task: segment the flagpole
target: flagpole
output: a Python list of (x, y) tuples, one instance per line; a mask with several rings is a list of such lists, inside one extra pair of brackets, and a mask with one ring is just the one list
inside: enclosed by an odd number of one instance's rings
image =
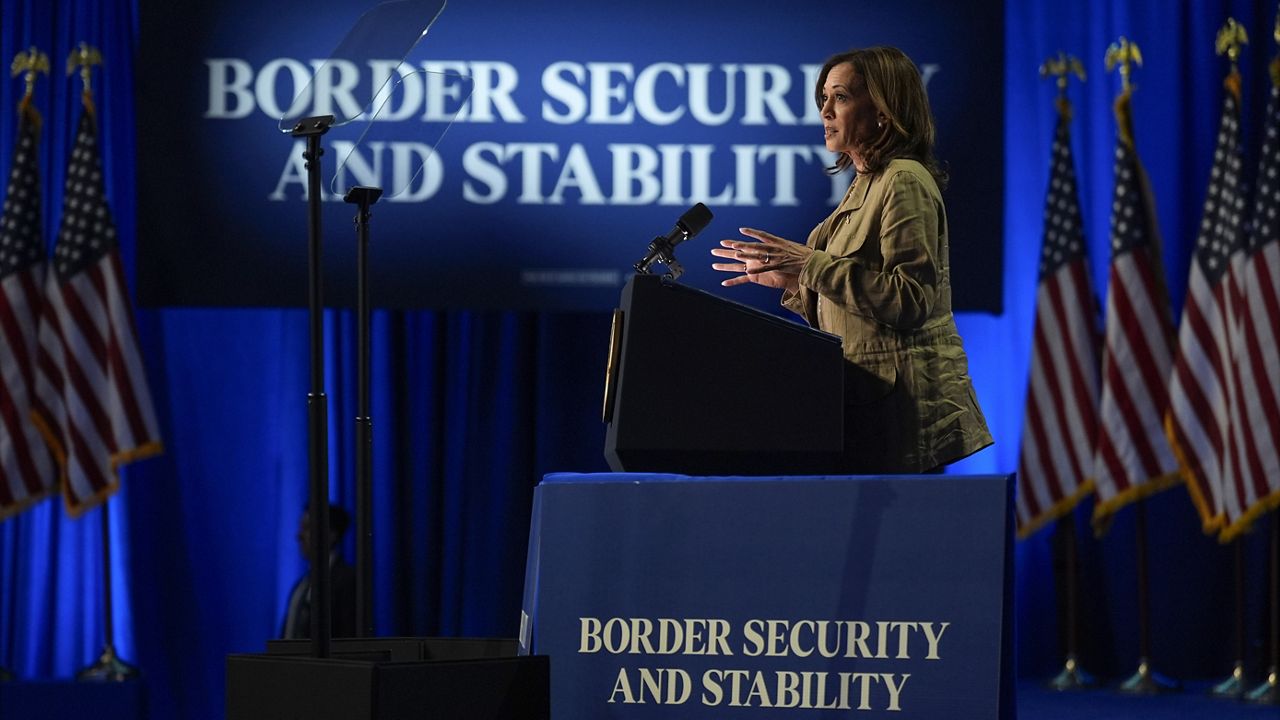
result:
[(1150, 640), (1146, 524), (1145, 501), (1139, 500), (1136, 504), (1135, 512), (1137, 573), (1138, 583), (1139, 661), (1137, 672), (1121, 685), (1121, 691), (1144, 694), (1154, 692), (1158, 689), (1153, 681), (1149, 663), (1150, 653)]
[[(1070, 154), (1069, 125), (1072, 112), (1067, 93), (1070, 76), (1074, 75), (1083, 83), (1087, 77), (1078, 58), (1060, 51), (1057, 56), (1046, 59), (1039, 69), (1041, 78), (1055, 78), (1058, 93), (1055, 103), (1058, 115), (1059, 129), (1053, 144), (1053, 162), (1047, 206), (1054, 207), (1055, 188), (1059, 188), (1075, 212), (1046, 209), (1046, 232), (1042, 254), (1047, 258), (1056, 246), (1070, 248), (1070, 239), (1062, 239), (1063, 235), (1048, 229), (1051, 222), (1056, 227), (1063, 220), (1078, 233), (1078, 199), (1074, 186), (1074, 163)], [(1058, 691), (1079, 689), (1093, 684), (1093, 679), (1078, 666), (1078, 601), (1076, 540), (1074, 507), (1085, 485), (1078, 485), (1076, 490), (1062, 489), (1062, 497), (1054, 497), (1060, 503), (1070, 498), (1071, 502), (1065, 515), (1058, 519), (1055, 539), (1064, 555), (1064, 565), (1058, 583), (1060, 597), (1065, 594), (1065, 663), (1061, 672), (1049, 682), (1048, 687)]]
[(1150, 623), (1146, 512), (1146, 499), (1135, 502), (1136, 549), (1138, 582), (1139, 646), (1139, 665), (1134, 674), (1119, 686), (1119, 691), (1124, 693), (1148, 695), (1176, 691), (1176, 686), (1173, 682), (1151, 669)]
[[(1245, 561), (1243, 540), (1238, 536), (1234, 541), (1233, 568), (1235, 591), (1235, 641), (1236, 659), (1230, 676), (1212, 688), (1211, 694), (1220, 697), (1239, 698), (1245, 691), (1244, 663), (1245, 651), (1245, 586), (1244, 571)], [(1248, 43), (1247, 31), (1233, 18), (1229, 17), (1217, 35), (1215, 48), (1218, 55), (1226, 55), (1230, 62), (1230, 71), (1224, 83), (1228, 95), (1224, 100), (1224, 121), (1230, 117), (1227, 110), (1233, 97), (1238, 104), (1240, 99), (1238, 58), (1243, 46)], [(1238, 152), (1238, 139), (1235, 139), (1236, 147), (1229, 149), (1233, 153)], [(1235, 232), (1234, 242), (1239, 242), (1239, 234)], [(1212, 181), (1209, 197), (1213, 198)], [(1206, 218), (1210, 205), (1206, 202)], [(1225, 185), (1229, 188), (1233, 186), (1233, 182)], [(1193, 265), (1193, 274), (1198, 269)], [(1238, 115), (1238, 106), (1234, 113)]]
[[(1133, 90), (1131, 81), (1132, 65), (1142, 65), (1141, 50), (1123, 35), (1108, 47), (1104, 59), (1107, 70), (1118, 69), (1122, 88), (1114, 107), (1117, 125), (1116, 187), (1113, 199), (1111, 285), (1107, 305), (1107, 352), (1104, 356), (1104, 368), (1111, 368), (1118, 360), (1110, 343), (1135, 343), (1145, 352), (1164, 354), (1170, 350), (1162, 345), (1174, 335), (1171, 326), (1149, 333), (1132, 331), (1145, 323), (1169, 324), (1169, 318), (1160, 310), (1168, 304), (1159, 263), (1158, 237), (1154, 237), (1153, 209), (1144, 172), (1137, 154), (1130, 103)], [(1092, 522), (1103, 527), (1122, 504), (1136, 504), (1136, 552), (1138, 591), (1139, 661), (1137, 671), (1117, 688), (1121, 693), (1152, 694), (1174, 689), (1173, 684), (1150, 669), (1150, 625), (1145, 496), (1169, 485), (1176, 463), (1168, 450), (1150, 461), (1126, 462), (1122, 457), (1124, 449), (1140, 442), (1164, 442), (1163, 433), (1155, 435), (1155, 428), (1127, 420), (1116, 395), (1140, 399), (1156, 417), (1164, 415), (1163, 399), (1154, 393), (1139, 397), (1134, 394), (1168, 381), (1168, 369), (1157, 362), (1149, 367), (1126, 362), (1131, 376), (1122, 368), (1104, 382), (1098, 450), (1098, 502)], [(1129, 289), (1148, 295), (1144, 300), (1127, 304), (1115, 302), (1131, 269), (1133, 275), (1153, 275), (1157, 283), (1135, 282)], [(1130, 307), (1143, 306), (1153, 314), (1130, 315)], [(1130, 409), (1141, 415), (1144, 408)]]
[(113, 601), (111, 564), (111, 542), (109, 512), (109, 501), (104, 501), (100, 507), (101, 527), (103, 595), (105, 642), (104, 647), (96, 662), (78, 672), (75, 678), (82, 681), (111, 681), (116, 682), (134, 679), (140, 675), (139, 670), (119, 657), (116, 651), (114, 641)]
[(1280, 704), (1280, 627), (1280, 517), (1273, 513), (1271, 519), (1270, 566), (1270, 590), (1269, 595), (1271, 660), (1266, 680), (1247, 694), (1246, 699), (1252, 703), (1272, 705)]
[[(33, 149), (38, 143), (40, 116), (33, 104), (35, 85), (39, 74), (49, 75), (50, 65), (48, 55), (31, 46), (28, 50), (17, 53), (13, 59), (11, 67), (14, 76), (22, 75), (26, 89), (18, 105), (18, 137), (15, 143), (15, 156), (11, 171), (17, 171), (21, 166), (17, 158), (22, 155), (21, 148), (26, 144)], [(17, 241), (6, 247), (6, 251), (21, 256), (28, 251), (40, 257), (44, 256), (44, 240), (39, 221), (25, 224), (27, 233), (24, 239), (20, 234)], [(47, 479), (41, 493), (20, 495), (10, 485), (10, 495), (18, 505), (0, 507), (0, 513), (8, 513), (52, 491), (52, 472), (36, 472)], [(0, 308), (13, 315), (19, 315), (30, 320), (35, 320), (35, 308), (29, 302), (22, 308), (0, 298)], [(37, 186), (39, 165), (35, 153), (27, 153), (30, 172), (22, 173), (31, 190)], [(0, 214), (0, 223), (6, 222), (11, 212), (16, 216), (20, 215), (18, 203), (9, 205), (7, 199), (20, 185), (12, 182), (5, 190), (7, 207)], [(28, 448), (39, 441), (16, 433), (12, 440), (14, 447)], [(15, 680), (15, 673), (0, 665), (0, 683)], [(40, 192), (31, 192), (32, 205), (22, 205), (38, 209)], [(38, 273), (34, 265), (25, 272)]]
[[(1271, 518), (1269, 585), (1270, 636), (1271, 658), (1267, 676), (1265, 681), (1245, 695), (1246, 700), (1254, 703), (1273, 705), (1280, 704), (1280, 618), (1280, 517), (1272, 511)], [(1269, 68), (1273, 90), (1280, 85), (1280, 55), (1271, 61)], [(1273, 37), (1276, 42), (1280, 44), (1280, 16), (1277, 16)], [(1264, 168), (1268, 161), (1265, 152), (1264, 144)], [(1274, 417), (1270, 421), (1274, 423)]]
[[(76, 678), (83, 681), (125, 681), (140, 676), (138, 669), (121, 659), (116, 652), (114, 640), (114, 620), (110, 522), (109, 515), (109, 500), (105, 499), (100, 505), (104, 623), (104, 648), (95, 662), (77, 673)], [(91, 86), (91, 71), (93, 66), (102, 64), (102, 57), (97, 49), (82, 42), (69, 56), (67, 66), (67, 75), (79, 71), (83, 85), (83, 96), (86, 108), (90, 108)]]
[(1245, 589), (1244, 568), (1245, 564), (1244, 543), (1242, 537), (1237, 537), (1233, 542), (1234, 547), (1233, 562), (1235, 593), (1235, 641), (1236, 659), (1230, 676), (1215, 685), (1210, 692), (1211, 696), (1238, 699), (1245, 693), (1245, 647), (1246, 643), (1245, 620)]
[(1065, 554), (1065, 565), (1063, 581), (1067, 604), (1066, 611), (1066, 655), (1064, 667), (1048, 684), (1051, 689), (1059, 691), (1081, 689), (1092, 686), (1096, 681), (1078, 666), (1078, 601), (1076, 539), (1074, 514), (1070, 513), (1059, 519), (1057, 525), (1060, 531), (1058, 537)]

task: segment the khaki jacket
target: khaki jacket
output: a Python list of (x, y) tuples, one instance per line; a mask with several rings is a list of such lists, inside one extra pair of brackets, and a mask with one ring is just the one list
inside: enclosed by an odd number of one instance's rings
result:
[(952, 314), (946, 213), (936, 182), (918, 161), (897, 159), (873, 176), (858, 175), (839, 207), (811, 232), (806, 245), (815, 250), (799, 275), (800, 291), (783, 293), (782, 305), (802, 316), (812, 326), (841, 337), (846, 365), (846, 453), (851, 472), (923, 472), (964, 457), (993, 443), (973, 390), (967, 360)]

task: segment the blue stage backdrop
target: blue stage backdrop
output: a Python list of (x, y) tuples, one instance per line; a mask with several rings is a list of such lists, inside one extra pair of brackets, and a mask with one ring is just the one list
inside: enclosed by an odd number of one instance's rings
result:
[[(941, 12), (928, 0), (853, 5), (825, 0), (798, 5), (746, 0), (731, 8), (667, 0), (643, 4), (578, 0), (542, 5), (498, 0), (483, 3), (451, 2), (408, 60), (416, 74), (384, 109), (347, 180), (392, 190), (425, 161), (426, 171), (374, 210), (372, 270), (375, 305), (397, 307), (466, 307), (599, 310), (613, 307), (631, 267), (692, 203), (705, 202), (717, 216), (700, 237), (680, 249), (689, 284), (713, 289), (721, 278), (709, 268), (709, 247), (746, 225), (801, 241), (842, 194), (851, 177), (823, 174), (835, 157), (825, 150), (812, 90), (820, 64), (831, 53), (866, 44), (898, 44), (921, 66), (940, 128), (939, 153), (954, 177), (948, 194), (956, 307), (997, 312), (1001, 306), (1002, 90), (1001, 2), (975, 2), (962, 13)], [(290, 306), (304, 303), (306, 270), (305, 179), (301, 143), (278, 132), (277, 119), (366, 8), (367, 3), (238, 0), (204, 5), (142, 0), (139, 82), (139, 294), (144, 305)], [(354, 113), (392, 73), (399, 53), (326, 66), (299, 115)], [(351, 304), (353, 280), (352, 208), (326, 189), (327, 285), (335, 302)], [(325, 184), (369, 123), (358, 120), (325, 136)], [(743, 301), (776, 306), (772, 293), (739, 291)], [(457, 117), (433, 156), (429, 149), (453, 115)]]
[[(305, 496), (306, 313), (290, 309), (150, 308), (137, 315), (167, 454), (127, 468), (121, 495), (112, 500), (116, 636), (121, 652), (146, 670), (152, 718), (221, 718), (224, 656), (256, 650), (278, 630), (290, 587), (304, 568), (292, 537)], [(378, 312), (375, 317), (375, 472), (377, 476), (377, 631), (383, 634), (508, 635), (516, 633), (533, 484), (546, 472), (604, 470), (599, 404), (608, 326), (607, 313)], [(1152, 178), (1175, 311), (1180, 309), (1212, 153), (1226, 63), (1213, 55), (1214, 35), (1229, 13), (1247, 25), (1253, 41), (1242, 58), (1247, 170), (1255, 167), (1276, 6), (1251, 0), (1181, 3), (1162, 0), (1010, 1), (988, 28), (957, 31), (1006, 48), (1003, 99), (980, 97), (972, 105), (983, 121), (1004, 124), (1004, 216), (1003, 271), (964, 270), (967, 280), (1002, 282), (1004, 314), (959, 313), (976, 389), (998, 442), (951, 471), (1006, 474), (1016, 468), (1054, 110), (1052, 84), (1038, 79), (1037, 66), (1060, 49), (1079, 54), (1089, 73), (1088, 85), (1071, 89), (1077, 114), (1073, 129), (1093, 276), (1104, 295), (1115, 127), (1110, 108), (1119, 82), (1102, 68), (1105, 46), (1123, 34), (1141, 44), (1146, 64), (1136, 75), (1135, 124), (1138, 147)], [(36, 101), (46, 121), (42, 149), (46, 234), (55, 233), (79, 100), (76, 79), (61, 76), (68, 51), (81, 39), (99, 45), (107, 61), (96, 82), (107, 188), (131, 282), (140, 217), (160, 212), (135, 179), (135, 155), (147, 154), (156, 125), (182, 120), (151, 101), (176, 103), (208, 77), (202, 54), (178, 83), (160, 85), (137, 64), (139, 43), (189, 44), (204, 30), (267, 40), (265, 28), (304, 27), (283, 5), (259, 26), (210, 10), (170, 34), (151, 39), (149, 14), (174, 11), (154, 2), (140, 15), (136, 0), (0, 0), (0, 61), (35, 43), (50, 53), (55, 73), (37, 85)], [(99, 530), (96, 514), (70, 521), (54, 501), (0, 523), (0, 663), (26, 678), (65, 678), (94, 658), (102, 639)], [(1231, 554), (1203, 536), (1185, 490), (1175, 487), (1148, 504), (1156, 668), (1182, 678), (1215, 677), (1231, 669)], [(1113, 680), (1133, 671), (1137, 661), (1133, 512), (1123, 512), (1106, 538), (1088, 536), (1087, 505), (1081, 509), (1082, 659), (1088, 669)], [(1050, 530), (1017, 544), (1018, 657), (1021, 672), (1041, 678), (1061, 662)], [(469, 33), (499, 49), (465, 57), (501, 59), (518, 48), (582, 62), (626, 59), (612, 52), (571, 57), (555, 52), (569, 32), (537, 21), (530, 5), (508, 11), (456, 1), (428, 40), (441, 40), (451, 13), (478, 17)], [(327, 313), (333, 499), (351, 505), (354, 378), (351, 313)], [(758, 22), (734, 38), (722, 28), (762, 9), (746, 2), (712, 15), (683, 7), (676, 14), (694, 29), (663, 45), (678, 62), (722, 62), (691, 48), (710, 37), (748, 52), (799, 37), (796, 21)], [(803, 40), (816, 56), (863, 42), (896, 42), (927, 63), (929, 47), (914, 28), (927, 13), (968, 14), (939, 2), (872, 36), (860, 20), (890, 11), (855, 3)], [(665, 230), (683, 208), (660, 206), (643, 227), (596, 226), (589, 206), (566, 204), (546, 209), (595, 237), (625, 236), (639, 244)], [(239, 223), (255, 233), (271, 219), (244, 204), (223, 215), (198, 216), (140, 250), (158, 253), (215, 223)], [(1265, 531), (1249, 538), (1249, 637), (1263, 638)], [(208, 193), (210, 185), (253, 196), (241, 175), (207, 177), (201, 168), (175, 160), (168, 181), (188, 194)], [(261, 150), (191, 132), (182, 143), (218, 143), (217, 153), (269, 153), (272, 189), (288, 158), (266, 117)], [(0, 168), (9, 168), (21, 82), (13, 79), (0, 96)], [(291, 259), (271, 265), (246, 264), (234, 282), (247, 294), (267, 271), (273, 279), (297, 272)], [(303, 204), (294, 190), (286, 212), (294, 248), (304, 244)], [(642, 26), (641, 10), (615, 8), (618, 36)], [(350, 208), (333, 206), (328, 227), (340, 238), (349, 231)], [(390, 243), (377, 230), (398, 204), (375, 207), (375, 243)], [(1250, 671), (1265, 669), (1260, 645), (1249, 646)], [(812, 206), (799, 227), (804, 233), (823, 212)], [(135, 127), (135, 97), (148, 105)], [(352, 2), (348, 21), (369, 4)], [(944, 122), (943, 139), (961, 136)]]

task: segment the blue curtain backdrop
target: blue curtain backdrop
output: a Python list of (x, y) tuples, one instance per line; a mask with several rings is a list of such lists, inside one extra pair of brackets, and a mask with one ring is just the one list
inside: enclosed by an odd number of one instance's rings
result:
[[(122, 655), (144, 668), (155, 718), (221, 718), (224, 654), (257, 650), (278, 631), (288, 590), (305, 567), (293, 537), (305, 499), (306, 318), (300, 310), (171, 309), (139, 311), (138, 326), (166, 446), (165, 455), (127, 468), (122, 491), (112, 502), (116, 641)], [(513, 635), (517, 627), (531, 488), (547, 470), (604, 470), (599, 406), (609, 319), (603, 315), (443, 312), (381, 313), (374, 320), (377, 631), (381, 634)], [(998, 445), (956, 466), (951, 472), (1011, 472), (1016, 466), (1053, 113), (1053, 84), (1037, 79), (1038, 64), (1061, 48), (1082, 57), (1090, 82), (1070, 91), (1077, 110), (1073, 129), (1095, 282), (1104, 293), (1115, 124), (1110, 111), (1119, 81), (1102, 70), (1105, 47), (1122, 34), (1140, 43), (1147, 65), (1136, 72), (1135, 121), (1138, 148), (1153, 178), (1173, 304), (1179, 310), (1213, 144), (1225, 62), (1212, 56), (1214, 33), (1230, 13), (1247, 26), (1254, 41), (1243, 57), (1248, 166), (1255, 163), (1275, 8), (1267, 2), (1008, 2), (1005, 8), (1006, 72), (1006, 107), (986, 107), (975, 97), (972, 111), (1006, 121), (1005, 314), (959, 317), (978, 391)], [(66, 161), (79, 111), (78, 86), (63, 75), (65, 57), (81, 39), (101, 48), (106, 64), (95, 76), (107, 186), (131, 272), (136, 226), (134, 168), (134, 93), (165, 91), (132, 85), (139, 17), (133, 0), (0, 0), (0, 61), (33, 44), (50, 54), (54, 75), (39, 82), (35, 100), (46, 121), (43, 148), (46, 237), (56, 235)], [(102, 642), (99, 518), (95, 512), (73, 522), (51, 501), (0, 525), (0, 663), (27, 678), (67, 677), (93, 659)], [(1231, 570), (1228, 553), (1203, 536), (1185, 491), (1177, 487), (1150, 502), (1155, 659), (1164, 672), (1182, 677), (1212, 677), (1230, 668)], [(1137, 651), (1132, 511), (1125, 511), (1105, 538), (1089, 538), (1086, 506), (1077, 514), (1082, 536), (1084, 660), (1091, 670), (1113, 678), (1134, 669)], [(1059, 662), (1058, 600), (1052, 570), (1060, 555), (1048, 530), (1017, 546), (1019, 668), (1027, 675), (1047, 675)], [(353, 506), (351, 443), (354, 394), (353, 321), (349, 313), (331, 312), (326, 320), (334, 501)], [(9, 168), (20, 85), (16, 80), (0, 94), (0, 168)], [(1259, 582), (1250, 594), (1250, 623), (1263, 612)], [(1247, 540), (1252, 568), (1263, 566), (1260, 541)], [(174, 177), (197, 193), (203, 181), (174, 168)], [(815, 59), (839, 48), (838, 38), (814, 49)], [(299, 211), (298, 242), (305, 240), (305, 220)]]
[[(1006, 162), (1005, 315), (1000, 318), (963, 318), (960, 329), (983, 377), (978, 392), (986, 407), (997, 407), (998, 468), (1004, 472), (1015, 467), (1034, 307), (1033, 300), (1054, 121), (1054, 83), (1038, 78), (1038, 65), (1062, 49), (1082, 58), (1089, 81), (1069, 91), (1076, 112), (1072, 130), (1093, 278), (1101, 299), (1105, 298), (1115, 138), (1112, 104), (1120, 86), (1117, 73), (1106, 73), (1103, 59), (1107, 46), (1122, 35), (1139, 44), (1146, 64), (1134, 70), (1133, 111), (1137, 149), (1151, 177), (1163, 243), (1163, 257), (1175, 318), (1180, 315), (1210, 166), (1228, 62), (1214, 54), (1215, 35), (1230, 15), (1246, 26), (1252, 43), (1242, 54), (1246, 171), (1251, 181), (1258, 159), (1260, 121), (1269, 87), (1266, 65), (1275, 55), (1273, 2), (1087, 0), (1078, 3), (1006, 2)], [(1148, 501), (1152, 638), (1152, 657), (1159, 671), (1181, 678), (1226, 676), (1234, 657), (1232, 557), (1230, 551), (1203, 535), (1185, 489), (1178, 486)], [(1093, 504), (1087, 501), (1076, 514), (1081, 556), (1081, 654), (1088, 670), (1113, 679), (1136, 670), (1138, 647), (1134, 509), (1123, 510), (1106, 536), (1094, 540), (1088, 520)], [(1017, 547), (1020, 671), (1043, 676), (1061, 666), (1057, 620), (1059, 599), (1051, 570), (1063, 555), (1047, 529)], [(1246, 653), (1253, 679), (1261, 677), (1265, 566), (1265, 532), (1244, 539), (1248, 563), (1247, 619), (1251, 644)], [(1005, 380), (986, 379), (986, 372), (1002, 373)]]

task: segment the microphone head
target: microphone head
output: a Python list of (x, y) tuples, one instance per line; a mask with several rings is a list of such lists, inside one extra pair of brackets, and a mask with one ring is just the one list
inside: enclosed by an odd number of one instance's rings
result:
[(713, 217), (712, 212), (702, 203), (697, 203), (683, 214), (677, 222), (677, 226), (687, 235), (686, 239), (691, 238), (699, 233), (709, 224)]

